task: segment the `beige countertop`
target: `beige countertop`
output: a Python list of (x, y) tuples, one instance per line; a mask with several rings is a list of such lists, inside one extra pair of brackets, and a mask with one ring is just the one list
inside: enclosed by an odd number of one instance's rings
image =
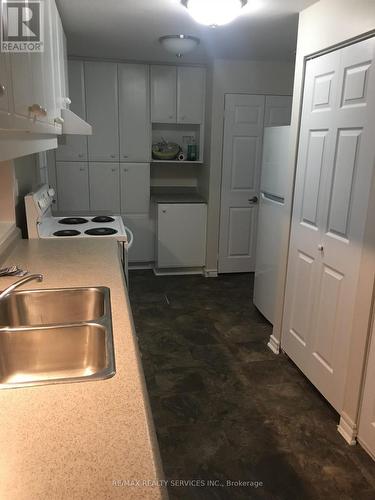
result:
[[(0, 498), (5, 500), (108, 499), (164, 499), (165, 490), (156, 485), (146, 486), (141, 482), (163, 480), (157, 443), (153, 426), (128, 298), (126, 293), (115, 240), (81, 240), (20, 240), (3, 264), (16, 264), (32, 273), (43, 273), (43, 283), (31, 282), (23, 288), (44, 288), (86, 286), (108, 286), (111, 291), (112, 315), (116, 362), (116, 375), (108, 380), (0, 390)], [(14, 282), (15, 278), (0, 278), (0, 290)]]

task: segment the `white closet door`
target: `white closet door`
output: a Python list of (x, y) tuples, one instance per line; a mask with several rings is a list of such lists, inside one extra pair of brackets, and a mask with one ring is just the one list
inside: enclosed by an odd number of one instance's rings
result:
[(178, 123), (195, 124), (200, 124), (204, 121), (205, 103), (205, 69), (197, 67), (177, 67), (177, 119)]
[(94, 161), (108, 161), (112, 162), (119, 159), (118, 109), (117, 72), (117, 64), (104, 62), (85, 62), (85, 78), (87, 121), (93, 126), (93, 135), (88, 137), (88, 144), (89, 160)]
[(151, 121), (154, 123), (176, 123), (176, 110), (177, 74), (176, 67), (172, 66), (151, 66)]
[(290, 125), (291, 121), (292, 100), (292, 96), (266, 96), (265, 118), (264, 125), (265, 127), (269, 127)]
[(119, 64), (118, 69), (119, 91), (119, 115), (120, 137), (120, 161), (129, 162), (146, 162), (150, 160), (151, 154), (150, 122), (149, 91), (149, 69), (147, 65), (133, 64)]
[(262, 147), (264, 111), (265, 100), (264, 96), (230, 94), (225, 97), (225, 115), (221, 207), (219, 253), (219, 273), (246, 272), (254, 271), (255, 267), (256, 221), (257, 221), (259, 185)]
[(109, 212), (112, 214), (118, 214), (120, 211), (120, 194), (119, 171), (119, 163), (90, 163), (89, 168), (90, 201), (90, 209), (92, 212), (99, 211), (104, 211)]
[(374, 40), (368, 40), (307, 62), (293, 217), (288, 270), (282, 344), (285, 351), (336, 409), (340, 411), (342, 406), (354, 304), (357, 291), (359, 269), (375, 152), (373, 133), (375, 126), (375, 72), (373, 66)]
[[(70, 109), (76, 114), (83, 119), (86, 120), (85, 98), (84, 75), (83, 61), (71, 60), (68, 64), (69, 97), (71, 101)], [(87, 137), (79, 135), (64, 135), (59, 141), (59, 146), (56, 152), (56, 157), (57, 161), (82, 161), (87, 160)]]

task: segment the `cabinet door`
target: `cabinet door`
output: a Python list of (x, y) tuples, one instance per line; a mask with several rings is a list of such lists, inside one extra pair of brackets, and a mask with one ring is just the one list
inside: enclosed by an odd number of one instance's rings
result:
[[(44, 33), (44, 51), (40, 53), (31, 53), (31, 71), (33, 98), (33, 103), (40, 106), (45, 109), (47, 115), (35, 114), (32, 129), (36, 132), (40, 131), (55, 132), (55, 124), (54, 119), (58, 116), (57, 105), (55, 98), (55, 77), (54, 73), (58, 64), (54, 57), (54, 50), (55, 38), (58, 36), (54, 29), (53, 16), (53, 12), (54, 0), (45, 0), (44, 5), (43, 25)], [(38, 122), (50, 126), (47, 128), (42, 128), (38, 127)]]
[(120, 161), (133, 162), (146, 162), (150, 160), (151, 143), (150, 138), (150, 120), (149, 97), (149, 73), (148, 66), (136, 64), (121, 64), (118, 66), (119, 94), (119, 116), (120, 138)]
[[(69, 94), (71, 101), (70, 109), (83, 119), (86, 119), (84, 80), (84, 75), (83, 62), (81, 61), (73, 60), (68, 62)], [(87, 160), (87, 137), (79, 135), (66, 135), (61, 138), (59, 146), (56, 152), (56, 157), (58, 161), (80, 161)]]
[(85, 78), (87, 121), (93, 126), (93, 135), (88, 138), (88, 144), (89, 160), (94, 161), (112, 161), (119, 160), (118, 112), (117, 70), (117, 65), (113, 63), (101, 62), (85, 62)]
[(206, 204), (158, 204), (157, 235), (157, 267), (161, 268), (176, 267), (201, 267), (205, 265), (206, 242), (206, 231), (207, 209)]
[(205, 71), (203, 68), (193, 67), (179, 67), (177, 70), (177, 119), (178, 123), (196, 124), (200, 124), (204, 121), (205, 101)]
[(57, 185), (59, 209), (61, 211), (68, 212), (73, 214), (79, 212), (87, 212), (89, 209), (89, 181), (88, 166), (86, 162), (57, 162), (56, 165)]
[(11, 81), (10, 76), (10, 64), (9, 55), (0, 51), (0, 128), (4, 128), (6, 129), (11, 127), (10, 100)]
[(90, 201), (90, 211), (107, 211), (116, 214), (120, 212), (120, 195), (119, 172), (119, 167), (118, 163), (90, 163), (89, 168)]
[(18, 53), (16, 54), (11, 54), (10, 57), (12, 84), (14, 124), (14, 129), (30, 130), (32, 123), (29, 112), (29, 107), (34, 103), (33, 88), (30, 75), (31, 75), (31, 65), (32, 65), (30, 53)]
[(170, 66), (151, 66), (151, 121), (155, 123), (176, 123), (176, 100), (177, 72), (176, 67)]
[(133, 243), (130, 249), (128, 258), (130, 263), (150, 262), (154, 261), (155, 228), (155, 221), (151, 218), (149, 214), (140, 214), (123, 217), (124, 223), (133, 233), (134, 237)]
[(121, 166), (121, 210), (122, 214), (147, 213), (149, 212), (150, 195), (150, 164), (127, 164)]
[(279, 126), (283, 126), (290, 125), (291, 121), (292, 97), (290, 96), (266, 96), (265, 119), (265, 127)]

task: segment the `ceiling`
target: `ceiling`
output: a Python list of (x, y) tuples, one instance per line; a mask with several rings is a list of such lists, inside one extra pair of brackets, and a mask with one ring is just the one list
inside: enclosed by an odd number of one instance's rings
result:
[(190, 16), (186, 8), (182, 6), (179, 0), (57, 0), (68, 42), (68, 55), (140, 61), (176, 62), (176, 56), (165, 52), (158, 42), (158, 38), (163, 35), (183, 33), (198, 36), (201, 40), (200, 46), (193, 52), (185, 56), (183, 61), (189, 63), (205, 63), (213, 58), (250, 59), (255, 60), (293, 60), (297, 36), (298, 13), (318, 0), (249, 0), (248, 5), (244, 7), (242, 16), (230, 24), (214, 29), (197, 24)]

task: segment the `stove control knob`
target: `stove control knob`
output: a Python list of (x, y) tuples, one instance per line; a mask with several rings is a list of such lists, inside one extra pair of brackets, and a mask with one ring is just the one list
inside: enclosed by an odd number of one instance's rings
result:
[(53, 198), (55, 195), (55, 190), (53, 188), (49, 188), (51, 189), (48, 189), (48, 194), (50, 198)]
[(39, 204), (40, 209), (44, 209), (45, 207), (45, 201), (42, 199), (38, 201), (38, 206)]

